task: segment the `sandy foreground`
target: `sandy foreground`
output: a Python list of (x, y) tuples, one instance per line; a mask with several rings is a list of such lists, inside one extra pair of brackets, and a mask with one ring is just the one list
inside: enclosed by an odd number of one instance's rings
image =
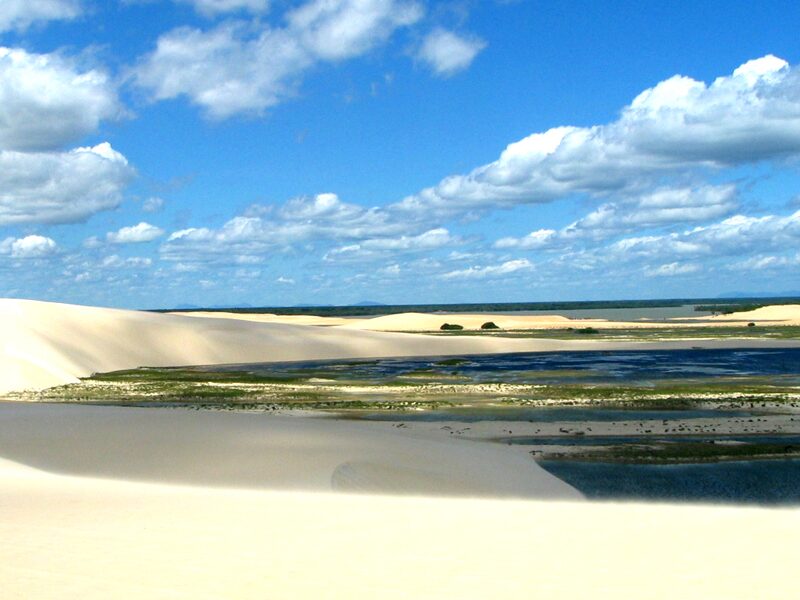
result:
[[(549, 494), (563, 500), (539, 500), (422, 496), (431, 480), (414, 476), (414, 469), (444, 478), (460, 490), (483, 494), (488, 484), (511, 496), (541, 491), (542, 477), (533, 462), (487, 444), (452, 441), (432, 449), (431, 441), (325, 420), (193, 411), (6, 403), (0, 407), (0, 586), (3, 598), (491, 598), (507, 596), (523, 598), (785, 598), (794, 587), (793, 570), (799, 557), (800, 510), (595, 503), (569, 499), (570, 490), (552, 478)], [(362, 494), (390, 480), (417, 484), (417, 495)], [(343, 483), (336, 494), (319, 491), (336, 481), (337, 471)], [(355, 464), (336, 469), (347, 456)], [(289, 446), (303, 448), (287, 459)]]
[[(507, 595), (524, 598), (786, 598), (794, 591), (793, 570), (800, 556), (800, 510), (589, 503), (518, 450), (481, 442), (446, 439), (416, 430), (412, 436), (369, 424), (267, 415), (0, 402), (0, 597), (15, 598), (492, 598)], [(3, 299), (0, 303), (0, 386), (4, 390), (38, 388), (74, 381), (93, 372), (136, 367), (306, 359), (630, 347), (622, 343), (429, 337), (285, 323), (255, 323), (238, 319), (196, 318)]]

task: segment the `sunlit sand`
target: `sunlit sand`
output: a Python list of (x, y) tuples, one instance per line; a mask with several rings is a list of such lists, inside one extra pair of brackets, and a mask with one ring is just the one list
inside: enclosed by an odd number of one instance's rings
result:
[[(447, 440), (419, 428), (413, 435), (389, 430), (387, 426), (323, 419), (165, 409), (5, 403), (0, 406), (0, 582), (3, 598), (128, 597), (215, 598), (482, 598), (504, 596), (547, 598), (605, 597), (628, 598), (783, 598), (800, 551), (794, 541), (800, 532), (798, 510), (593, 503), (534, 463), (522, 450), (479, 441)], [(286, 323), (280, 319), (202, 318), (9, 300), (0, 302), (3, 339), (0, 373), (4, 392), (70, 383), (95, 372), (146, 366), (573, 349), (643, 347), (612, 342), (429, 336), (375, 331), (353, 322), (344, 326)], [(409, 330), (428, 328), (427, 316), (384, 318), (394, 328)], [(796, 318), (796, 307), (754, 317), (789, 321)], [(685, 342), (666, 342), (659, 347), (687, 347)]]

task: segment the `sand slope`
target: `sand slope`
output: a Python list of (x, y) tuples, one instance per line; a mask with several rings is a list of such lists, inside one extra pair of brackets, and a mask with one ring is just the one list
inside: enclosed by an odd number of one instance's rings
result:
[(778, 305), (762, 307), (751, 311), (737, 312), (727, 315), (719, 315), (709, 318), (714, 321), (744, 321), (751, 322), (765, 321), (789, 323), (795, 325), (800, 325), (800, 305)]
[(357, 599), (418, 600), (507, 598), (657, 600), (671, 599), (784, 600), (796, 593), (795, 571), (800, 555), (800, 511), (694, 506), (638, 505), (340, 495), (201, 488), (59, 476), (0, 461), (0, 587), (4, 600), (135, 599), (238, 600)]
[(291, 417), (262, 413), (236, 413), (174, 409), (147, 409), (103, 406), (0, 403), (0, 457), (51, 471), (97, 477), (219, 487), (441, 495), (500, 496), (581, 499), (580, 493), (542, 469), (522, 449), (493, 444), (406, 436), (368, 424), (327, 419)]

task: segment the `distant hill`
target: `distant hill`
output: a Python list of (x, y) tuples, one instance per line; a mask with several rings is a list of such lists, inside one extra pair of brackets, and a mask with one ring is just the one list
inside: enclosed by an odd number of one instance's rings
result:
[(352, 306), (359, 306), (361, 307), (366, 306), (387, 306), (383, 303), (377, 302), (375, 301), (365, 300), (357, 303)]

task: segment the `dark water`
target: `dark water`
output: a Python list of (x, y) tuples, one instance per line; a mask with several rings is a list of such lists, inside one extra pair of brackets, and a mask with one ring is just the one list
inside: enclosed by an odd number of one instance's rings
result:
[(772, 383), (792, 385), (800, 383), (800, 348), (781, 349), (714, 349), (643, 351), (609, 351), (522, 353), (495, 355), (476, 355), (459, 357), (395, 358), (349, 361), (314, 361), (298, 363), (274, 363), (233, 365), (206, 368), (213, 371), (244, 371), (266, 377), (282, 378), (305, 377), (339, 380), (352, 380), (383, 383), (413, 379), (459, 378), (459, 381), (556, 384), (563, 383), (648, 384), (655, 381), (681, 378), (704, 379), (716, 377), (773, 376)]
[(743, 417), (751, 417), (754, 413), (750, 411), (726, 411), (710, 409), (668, 410), (607, 409), (603, 408), (569, 407), (540, 408), (536, 407), (489, 407), (483, 408), (472, 407), (417, 411), (384, 411), (364, 414), (361, 418), (366, 420), (385, 421), (415, 421), (426, 422), (451, 421), (469, 423), (484, 421), (521, 421), (548, 422), (571, 421), (575, 422), (596, 421), (610, 422), (615, 421), (635, 421), (681, 419)]
[(556, 476), (569, 483), (589, 497), (595, 499), (614, 499), (764, 504), (800, 504), (800, 459), (780, 459), (692, 464), (658, 465), (626, 464), (568, 461), (543, 461), (539, 464)]

